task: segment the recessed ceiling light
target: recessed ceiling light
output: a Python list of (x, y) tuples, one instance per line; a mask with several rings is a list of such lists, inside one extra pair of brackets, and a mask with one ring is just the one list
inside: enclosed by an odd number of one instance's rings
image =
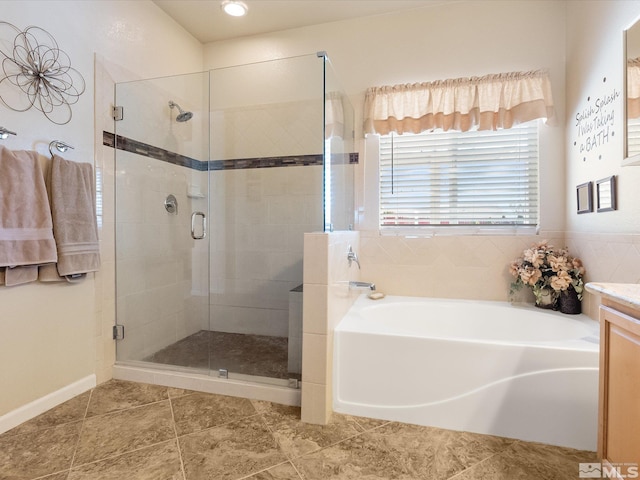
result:
[(248, 10), (248, 6), (244, 2), (240, 1), (232, 0), (226, 0), (222, 2), (221, 7), (227, 15), (235, 16), (237, 17), (246, 15)]

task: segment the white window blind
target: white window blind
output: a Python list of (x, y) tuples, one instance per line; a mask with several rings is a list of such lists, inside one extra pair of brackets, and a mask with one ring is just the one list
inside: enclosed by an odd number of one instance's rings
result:
[(627, 123), (627, 156), (632, 156), (640, 154), (640, 118), (630, 118)]
[(533, 121), (508, 129), (493, 131), (441, 131), (399, 135), (390, 134), (380, 137), (380, 226), (388, 228), (426, 226), (437, 227), (476, 226), (498, 227), (503, 226), (536, 226), (538, 221), (538, 121)]

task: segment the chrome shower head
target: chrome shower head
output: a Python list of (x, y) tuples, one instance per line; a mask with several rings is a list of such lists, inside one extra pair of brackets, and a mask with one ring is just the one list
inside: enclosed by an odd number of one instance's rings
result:
[(177, 115), (176, 120), (178, 122), (185, 122), (189, 120), (193, 117), (193, 113), (189, 111), (186, 111), (182, 110), (180, 106), (176, 103), (170, 100), (169, 102), (169, 106), (172, 110), (175, 106), (179, 111), (179, 114)]

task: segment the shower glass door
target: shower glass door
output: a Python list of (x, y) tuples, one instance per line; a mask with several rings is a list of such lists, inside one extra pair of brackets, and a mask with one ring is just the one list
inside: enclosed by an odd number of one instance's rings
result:
[(213, 343), (220, 348), (212, 348), (211, 367), (214, 374), (219, 371), (230, 378), (295, 386), (301, 377), (302, 341), (303, 240), (305, 232), (321, 231), (323, 224), (322, 192), (323, 132), (323, 59), (314, 54), (211, 70), (210, 208), (212, 221), (210, 284), (211, 288), (209, 333)]
[[(296, 387), (301, 378), (303, 253), (304, 233), (322, 231), (328, 214), (337, 227), (345, 230), (353, 222), (352, 167), (349, 160), (353, 145), (353, 113), (333, 78), (325, 78), (326, 55), (314, 54), (212, 70), (208, 72), (117, 84), (115, 105), (123, 107), (123, 119), (115, 122), (116, 271), (117, 323), (124, 326), (124, 339), (117, 341), (117, 362), (191, 371), (235, 379)], [(333, 205), (325, 212), (323, 204)]]
[(209, 73), (201, 73), (116, 84), (115, 105), (123, 107), (122, 120), (116, 120), (113, 142), (115, 149), (116, 294), (117, 324), (124, 327), (124, 338), (117, 342), (117, 361), (131, 364), (152, 362), (179, 369), (184, 368), (209, 371), (209, 337), (205, 334), (209, 321), (209, 214), (208, 155), (209, 133)]

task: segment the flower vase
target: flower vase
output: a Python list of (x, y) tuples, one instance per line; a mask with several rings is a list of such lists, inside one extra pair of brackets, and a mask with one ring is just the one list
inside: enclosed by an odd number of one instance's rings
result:
[(560, 312), (567, 314), (581, 314), (581, 302), (576, 291), (571, 286), (569, 289), (561, 292), (558, 298), (558, 304)]
[(535, 299), (536, 299), (535, 304), (536, 307), (546, 309), (555, 309), (556, 299), (554, 293), (551, 289), (547, 288), (542, 288), (537, 291), (534, 291)]

